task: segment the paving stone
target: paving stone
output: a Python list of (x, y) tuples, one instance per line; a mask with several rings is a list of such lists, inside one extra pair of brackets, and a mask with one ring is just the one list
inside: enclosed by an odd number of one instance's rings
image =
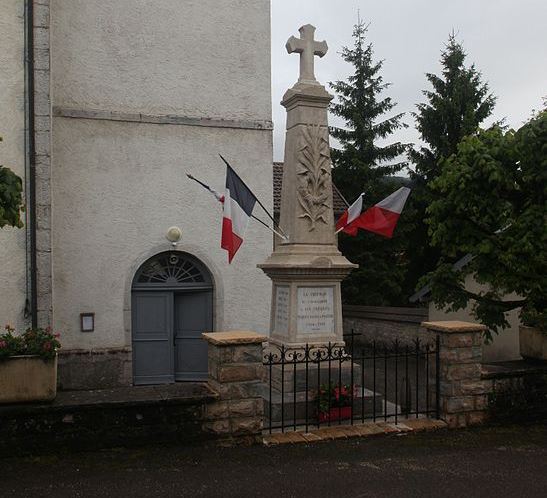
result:
[(287, 432), (285, 433), (278, 433), (269, 435), (264, 438), (264, 444), (267, 446), (282, 444), (288, 444), (303, 443), (308, 441), (304, 438), (303, 433), (295, 432)]
[(358, 425), (354, 426), (359, 433), (359, 435), (364, 437), (373, 436), (385, 433), (383, 429), (379, 427), (376, 423), (365, 423), (367, 424)]
[(386, 422), (377, 422), (376, 425), (384, 431), (384, 433), (388, 434), (397, 433), (401, 432), (397, 427), (395, 424)]
[(303, 438), (308, 442), (315, 442), (323, 440), (323, 439), (320, 435), (307, 432), (309, 433), (302, 433)]
[(319, 436), (324, 440), (337, 439), (344, 439), (348, 437), (346, 433), (338, 427), (324, 427), (326, 428), (321, 428), (310, 432)]

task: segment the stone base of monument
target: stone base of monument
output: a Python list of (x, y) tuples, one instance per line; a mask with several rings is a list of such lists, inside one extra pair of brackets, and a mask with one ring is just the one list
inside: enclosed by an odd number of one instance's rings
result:
[(280, 425), (289, 426), (293, 424), (302, 425), (306, 423), (306, 416), (309, 424), (317, 424), (319, 410), (317, 396), (319, 389), (325, 389), (328, 385), (335, 386), (354, 386), (352, 417), (357, 420), (363, 417), (370, 418), (374, 413), (378, 416), (383, 416), (384, 397), (380, 394), (368, 389), (362, 389), (361, 376), (361, 365), (346, 358), (342, 362), (333, 359), (318, 362), (298, 363), (294, 364), (288, 361), (283, 365), (279, 364), (266, 366), (266, 380), (264, 398), (264, 414), (266, 421), (266, 427)]
[(310, 361), (307, 367), (307, 376), (306, 373), (306, 364), (302, 363), (292, 364), (288, 361), (284, 366), (277, 364), (271, 366), (271, 375), (272, 389), (281, 392), (305, 392), (307, 386), (308, 392), (316, 392), (322, 386), (328, 386), (329, 382), (333, 385), (348, 385), (352, 384), (358, 388), (361, 386), (361, 369), (360, 364), (346, 360), (340, 364), (337, 360), (331, 360), (330, 365), (328, 359), (319, 363)]
[[(264, 402), (264, 408), (265, 426), (274, 429), (278, 426), (290, 427), (292, 425), (302, 426), (306, 424), (306, 416), (309, 425), (317, 424), (319, 417), (318, 415), (319, 411), (315, 392), (308, 393), (307, 412), (306, 409), (306, 393), (302, 392), (296, 393), (296, 398), (294, 393), (285, 393), (282, 398), (280, 391), (272, 391), (271, 402), (266, 395)], [(384, 401), (383, 396), (368, 389), (359, 390), (353, 401), (352, 416), (354, 420), (365, 419), (371, 418), (374, 414), (378, 417), (383, 416)]]

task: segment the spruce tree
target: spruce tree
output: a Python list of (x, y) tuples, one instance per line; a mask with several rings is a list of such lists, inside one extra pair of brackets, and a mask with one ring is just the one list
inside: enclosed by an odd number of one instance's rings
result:
[(415, 288), (420, 277), (435, 268), (439, 260), (440, 254), (439, 249), (431, 246), (428, 233), (427, 216), (427, 208), (438, 196), (430, 188), (430, 183), (442, 173), (442, 162), (457, 152), (457, 147), (464, 137), (475, 134), (481, 123), (492, 114), (496, 99), (489, 91), (488, 85), (482, 82), (481, 74), (474, 65), (466, 66), (466, 52), (452, 32), (441, 55), (442, 74), (439, 76), (428, 72), (425, 76), (433, 89), (422, 91), (427, 101), (417, 105), (417, 112), (413, 114), (416, 121), (416, 127), (425, 146), (410, 152), (410, 157), (415, 166), (415, 170), (411, 175), (414, 185), (409, 207), (416, 216), (414, 229), (410, 234), (409, 244), (413, 249), (404, 287)]
[(450, 34), (445, 50), (441, 53), (442, 77), (428, 72), (425, 76), (434, 89), (422, 91), (428, 102), (417, 104), (418, 112), (414, 114), (418, 131), (426, 146), (412, 152), (411, 156), (416, 166), (416, 177), (426, 183), (439, 176), (441, 169), (441, 161), (457, 152), (457, 146), (463, 138), (476, 132), (480, 124), (491, 115), (495, 104), (495, 97), (489, 93), (488, 85), (482, 82), (481, 74), (473, 64), (467, 68), (465, 64), (466, 54), (462, 45), (456, 41), (455, 34)]
[(364, 42), (368, 28), (360, 19), (353, 31), (354, 44), (353, 48), (343, 47), (342, 52), (342, 59), (353, 66), (354, 71), (346, 81), (337, 81), (329, 85), (336, 92), (337, 101), (331, 105), (331, 113), (341, 118), (345, 124), (345, 128), (331, 127), (330, 135), (339, 141), (341, 149), (333, 148), (332, 153), (334, 181), (348, 199), (353, 200), (364, 190), (373, 192), (378, 185), (385, 177), (401, 171), (407, 163), (399, 158), (407, 151), (407, 145), (398, 142), (380, 145), (379, 141), (385, 139), (396, 130), (406, 126), (402, 122), (403, 113), (384, 119), (385, 114), (392, 110), (396, 105), (390, 97), (381, 98), (382, 92), (389, 87), (391, 83), (385, 83), (379, 73), (384, 61), (373, 61), (373, 44)]
[[(353, 72), (346, 81), (337, 81), (330, 84), (338, 99), (331, 107), (331, 113), (343, 120), (345, 127), (331, 127), (330, 134), (339, 141), (340, 147), (331, 149), (334, 182), (349, 202), (353, 202), (361, 192), (365, 192), (365, 205), (373, 205), (400, 186), (401, 179), (391, 176), (403, 169), (407, 163), (400, 157), (407, 151), (408, 145), (398, 142), (384, 143), (392, 133), (405, 126), (402, 122), (403, 113), (385, 117), (396, 105), (391, 98), (380, 95), (391, 85), (384, 82), (380, 73), (383, 61), (374, 61), (372, 43), (366, 43), (367, 26), (359, 20), (353, 31), (354, 44), (352, 48), (342, 48), (342, 59), (353, 66)], [(381, 305), (399, 304), (403, 296), (402, 285), (405, 273), (404, 229), (399, 225), (396, 238), (388, 239), (361, 230), (357, 238), (340, 234), (340, 249), (351, 261), (360, 265), (343, 283), (343, 299), (345, 303), (354, 304)]]

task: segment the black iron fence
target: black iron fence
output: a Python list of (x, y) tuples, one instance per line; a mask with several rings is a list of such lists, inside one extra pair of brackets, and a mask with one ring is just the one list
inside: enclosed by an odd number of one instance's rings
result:
[(400, 419), (423, 416), (439, 418), (439, 338), (429, 341), (415, 340), (412, 346), (401, 346), (398, 340), (389, 345), (378, 345), (374, 342), (368, 347), (355, 347), (355, 336), (353, 332), (345, 338), (345, 346), (330, 344), (323, 346), (306, 346), (299, 349), (270, 345), (265, 352), (264, 363), (266, 368), (265, 417), (265, 429), (269, 432), (291, 430), (295, 431), (336, 424), (353, 424), (357, 422), (384, 420), (398, 423)]

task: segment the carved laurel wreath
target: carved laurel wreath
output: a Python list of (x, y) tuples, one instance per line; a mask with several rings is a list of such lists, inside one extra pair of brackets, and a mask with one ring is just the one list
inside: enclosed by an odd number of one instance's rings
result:
[(298, 200), (303, 210), (303, 214), (299, 215), (299, 218), (308, 218), (310, 222), (309, 232), (315, 230), (317, 222), (322, 222), (328, 225), (329, 191), (331, 173), (330, 168), (330, 151), (325, 129), (318, 125), (309, 125), (304, 129), (302, 144), (298, 152), (298, 158), (297, 175), (299, 179)]

